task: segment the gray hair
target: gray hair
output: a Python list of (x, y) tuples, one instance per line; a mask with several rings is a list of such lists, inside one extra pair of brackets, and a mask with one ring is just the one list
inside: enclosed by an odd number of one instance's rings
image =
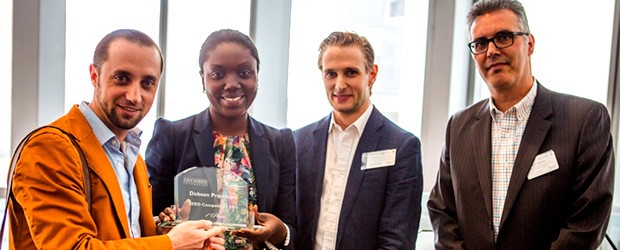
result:
[(522, 28), (521, 32), (530, 33), (528, 22), (525, 10), (521, 3), (515, 0), (482, 0), (475, 3), (472, 7), (467, 16), (467, 23), (468, 31), (471, 31), (471, 27), (475, 19), (480, 16), (491, 12), (506, 9), (510, 10), (515, 13)]

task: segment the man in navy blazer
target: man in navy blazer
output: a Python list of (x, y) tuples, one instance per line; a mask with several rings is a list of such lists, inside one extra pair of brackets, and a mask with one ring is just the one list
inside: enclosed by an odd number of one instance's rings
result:
[(484, 0), (476, 3), (468, 16), (470, 35), (470, 48), (480, 74), (486, 82), (491, 93), (491, 97), (455, 114), (449, 121), (436, 184), (430, 195), (428, 207), (435, 234), (435, 249), (476, 249), (483, 250), (530, 249), (596, 249), (603, 239), (611, 212), (614, 171), (613, 145), (610, 130), (610, 118), (606, 108), (601, 104), (584, 98), (553, 92), (543, 87), (532, 75), (530, 58), (534, 50), (534, 36), (530, 34), (525, 11), (519, 2), (507, 0)]
[(322, 73), (328, 99), (333, 108), (332, 113), (319, 121), (294, 132), (298, 164), (297, 174), (296, 211), (298, 229), (296, 249), (414, 249), (420, 220), (422, 185), (422, 172), (419, 140), (412, 134), (400, 128), (385, 117), (370, 103), (371, 89), (376, 79), (378, 68), (374, 63), (374, 52), (367, 39), (354, 33), (344, 32), (334, 32), (321, 43), (318, 65)]

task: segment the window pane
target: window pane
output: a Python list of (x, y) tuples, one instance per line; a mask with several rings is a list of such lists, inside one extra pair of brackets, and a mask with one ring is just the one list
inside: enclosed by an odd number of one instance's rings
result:
[[(585, 97), (606, 104), (609, 75), (614, 8), (615, 0), (596, 0), (596, 4), (581, 4), (577, 2), (562, 5), (562, 11), (554, 11), (552, 17), (549, 16), (549, 10), (557, 9), (557, 1), (520, 0), (527, 12), (530, 29), (535, 38), (535, 50), (532, 56), (532, 71), (535, 78), (543, 85), (551, 90)], [(477, 95), (474, 100), (478, 100), (489, 97), (488, 88), (477, 73), (477, 79), (476, 83)], [(600, 32), (577, 32), (591, 30), (593, 26)], [(589, 43), (596, 43), (592, 46), (582, 46)], [(558, 25), (561, 21), (562, 25)]]
[(196, 0), (170, 1), (169, 6), (168, 21), (167, 52), (165, 76), (166, 80), (165, 92), (165, 118), (174, 120), (198, 113), (210, 105), (203, 91), (198, 62), (200, 46), (211, 32), (226, 28), (235, 29), (249, 35), (250, 11), (250, 0), (210, 1)]
[(0, 143), (0, 174), (0, 187), (6, 187), (6, 180), (8, 168), (8, 163), (10, 162), (11, 150), (11, 114), (12, 102), (11, 104), (12, 80), (12, 39), (13, 1), (9, 0), (0, 0), (0, 56), (0, 71), (0, 112), (1, 116), (0, 121), (0, 138), (4, 138)]
[(334, 1), (330, 0), (319, 0), (315, 1), (296, 1), (292, 3), (288, 91), (288, 126), (294, 129), (316, 121), (330, 113), (331, 107), (327, 101), (320, 72), (317, 65), (319, 44), (333, 31), (353, 31), (368, 38), (375, 51), (375, 62), (379, 67), (378, 77), (373, 87), (371, 101), (382, 113), (405, 129), (419, 135), (420, 133), (426, 51), (426, 42), (428, 11), (428, 1), (408, 0), (365, 0), (361, 1), (355, 0)]
[[(0, 138), (4, 138), (0, 142), (0, 187), (6, 188), (8, 171), (10, 160), (12, 154), (11, 147), (11, 143), (12, 101), (12, 48), (13, 4), (13, 0), (0, 0), (0, 56), (0, 84)], [(8, 249), (8, 230), (1, 236), (0, 247), (4, 249)], [(0, 202), (5, 203), (4, 193)], [(0, 211), (4, 211), (3, 207)]]
[[(120, 0), (94, 1), (66, 1), (66, 29), (65, 108), (67, 112), (74, 104), (78, 104), (82, 101), (92, 102), (94, 90), (89, 78), (89, 66), (92, 62), (93, 54), (97, 43), (107, 34), (114, 30), (127, 28), (140, 30), (150, 36), (155, 42), (159, 41), (159, 1), (145, 0), (124, 1)], [(156, 114), (156, 99), (148, 114), (137, 126), (144, 131), (141, 137), (143, 144), (140, 152), (144, 152), (146, 145), (152, 134), (152, 129)]]

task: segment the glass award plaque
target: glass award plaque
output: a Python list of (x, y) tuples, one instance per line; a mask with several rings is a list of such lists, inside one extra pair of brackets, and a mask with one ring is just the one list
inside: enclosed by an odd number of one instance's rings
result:
[(174, 195), (176, 219), (174, 225), (189, 220), (199, 220), (203, 219), (212, 221), (214, 225), (228, 227), (229, 230), (254, 227), (254, 217), (249, 208), (249, 187), (247, 182), (237, 175), (229, 171), (223, 170), (217, 167), (192, 167), (177, 174), (174, 180)]

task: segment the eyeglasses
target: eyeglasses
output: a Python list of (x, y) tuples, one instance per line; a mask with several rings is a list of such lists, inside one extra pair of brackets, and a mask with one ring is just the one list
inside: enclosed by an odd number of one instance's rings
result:
[(497, 49), (501, 49), (506, 48), (513, 45), (515, 35), (529, 35), (529, 33), (523, 32), (501, 32), (490, 38), (481, 38), (467, 44), (472, 54), (477, 55), (488, 52), (489, 42), (493, 43)]

